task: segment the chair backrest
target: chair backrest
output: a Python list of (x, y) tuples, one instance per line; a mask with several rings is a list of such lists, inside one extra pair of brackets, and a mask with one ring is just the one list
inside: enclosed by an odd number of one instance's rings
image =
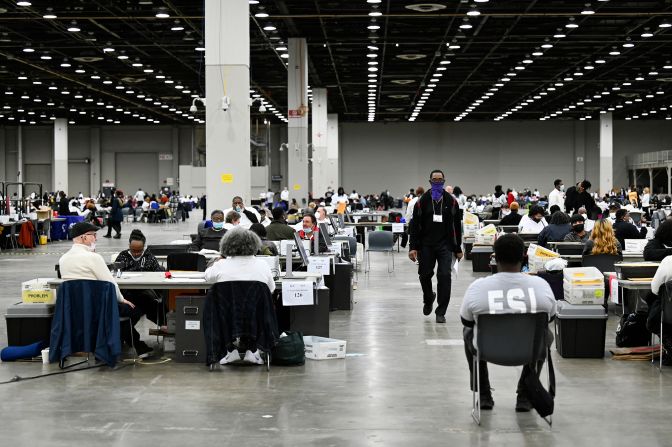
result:
[(195, 253), (188, 253), (170, 253), (167, 257), (167, 269), (170, 270), (195, 271), (203, 272), (206, 270), (207, 262), (205, 256)]
[(369, 250), (387, 250), (391, 251), (394, 247), (394, 236), (392, 232), (388, 231), (374, 231), (368, 233), (368, 242)]
[(557, 252), (561, 255), (582, 255), (585, 245), (585, 244), (581, 242), (575, 242), (569, 243), (570, 242), (566, 243), (558, 244), (556, 246)]
[(665, 284), (665, 293), (661, 293), (661, 309), (663, 313), (663, 324), (672, 324), (672, 281), (667, 281)]
[(189, 248), (189, 244), (174, 244), (176, 245), (168, 244), (163, 245), (148, 245), (147, 248), (153, 254), (156, 256), (165, 256), (169, 255), (173, 253), (183, 253), (187, 252)]
[(522, 313), (520, 314), (484, 314), (476, 316), (476, 344), (481, 360), (504, 366), (518, 366), (528, 364), (544, 358), (545, 350), (545, 336), (548, 323), (548, 313)]
[(619, 255), (601, 254), (596, 255), (584, 255), (582, 258), (582, 267), (595, 267), (603, 273), (606, 272), (612, 272), (616, 271), (614, 264), (621, 261), (622, 257)]
[(197, 228), (197, 233), (199, 233), (200, 234), (204, 229), (206, 222), (207, 221), (202, 221), (198, 223)]

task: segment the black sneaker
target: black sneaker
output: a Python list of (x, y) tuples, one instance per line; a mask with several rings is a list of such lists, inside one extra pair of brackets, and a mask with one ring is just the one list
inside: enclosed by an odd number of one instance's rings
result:
[(136, 352), (138, 358), (142, 359), (150, 357), (153, 353), (153, 349), (143, 342), (139, 342), (136, 346), (135, 348)]
[(433, 306), (433, 303), (436, 299), (436, 294), (437, 293), (433, 292), (433, 297), (432, 302), (428, 303), (427, 304), (426, 300), (423, 306), (423, 313), (425, 316), (429, 316), (431, 314)]
[(483, 410), (492, 410), (494, 406), (494, 401), (491, 393), (489, 391), (488, 393), (480, 395), (480, 409)]
[(103, 236), (103, 237), (107, 238), (111, 238), (112, 236), (108, 234)]
[(439, 323), (446, 323), (446, 319), (444, 315), (436, 315), (436, 322)]
[(524, 396), (518, 393), (517, 397), (515, 409), (516, 412), (528, 412), (532, 410), (533, 406), (529, 400)]
[(121, 239), (121, 235), (120, 233), (116, 235), (112, 238), (117, 239)]

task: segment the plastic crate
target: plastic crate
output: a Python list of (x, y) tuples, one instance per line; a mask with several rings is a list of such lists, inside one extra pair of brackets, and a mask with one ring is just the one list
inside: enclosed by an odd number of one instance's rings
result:
[(314, 360), (339, 359), (345, 358), (346, 354), (347, 342), (343, 340), (334, 339), (316, 336), (304, 336), (305, 354), (306, 358)]

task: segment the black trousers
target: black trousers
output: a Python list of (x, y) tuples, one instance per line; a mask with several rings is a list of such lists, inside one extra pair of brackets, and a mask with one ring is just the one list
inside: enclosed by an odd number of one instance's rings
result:
[[(120, 325), (120, 330), (121, 340), (129, 346), (133, 345), (136, 347), (141, 343), (139, 334), (135, 328), (135, 326), (143, 314), (141, 310), (137, 307), (134, 309), (126, 304), (119, 304), (119, 317), (129, 317), (131, 321), (123, 321)], [(129, 323), (131, 327), (129, 330)]]
[[(468, 363), (470, 372), (470, 390), (477, 391), (474, 387), (473, 368), (473, 359), (476, 354), (476, 350), (473, 344), (473, 337), (474, 333), (472, 327), (464, 327), (463, 330), (465, 353)], [(525, 395), (524, 380), (529, 374), (536, 373), (538, 378), (542, 369), (544, 361), (540, 361), (535, 365), (524, 365), (517, 387), (516, 393)], [(490, 391), (490, 386), (487, 362), (479, 361), (479, 378), (481, 394), (488, 394)], [(546, 338), (552, 343), (553, 337), (549, 331)]]
[(434, 300), (432, 284), (432, 278), (434, 275), (434, 268), (437, 264), (437, 302), (436, 315), (444, 316), (446, 312), (451, 296), (451, 267), (453, 254), (446, 242), (438, 246), (422, 246), (419, 251), (419, 267), (418, 272), (423, 294), (423, 301), (427, 304), (433, 304)]
[[(165, 325), (165, 316), (166, 312), (165, 308), (165, 304), (167, 304), (167, 294), (162, 293), (165, 291), (126, 289), (122, 289), (122, 295), (136, 306), (135, 310), (139, 312), (140, 316), (144, 315), (149, 320), (158, 325)], [(157, 302), (156, 298), (163, 298), (162, 302)]]
[(112, 232), (112, 229), (114, 229), (117, 235), (121, 233), (121, 222), (119, 221), (108, 220), (108, 230), (107, 235), (110, 236)]

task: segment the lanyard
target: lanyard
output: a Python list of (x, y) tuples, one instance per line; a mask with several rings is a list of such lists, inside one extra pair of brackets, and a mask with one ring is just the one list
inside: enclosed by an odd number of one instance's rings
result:
[[(433, 200), (432, 199), (433, 213), (435, 215), (442, 215), (442, 211), (441, 209), (442, 207), (443, 197), (437, 202)], [(439, 212), (437, 213), (436, 211), (435, 204), (438, 204), (439, 206)]]

